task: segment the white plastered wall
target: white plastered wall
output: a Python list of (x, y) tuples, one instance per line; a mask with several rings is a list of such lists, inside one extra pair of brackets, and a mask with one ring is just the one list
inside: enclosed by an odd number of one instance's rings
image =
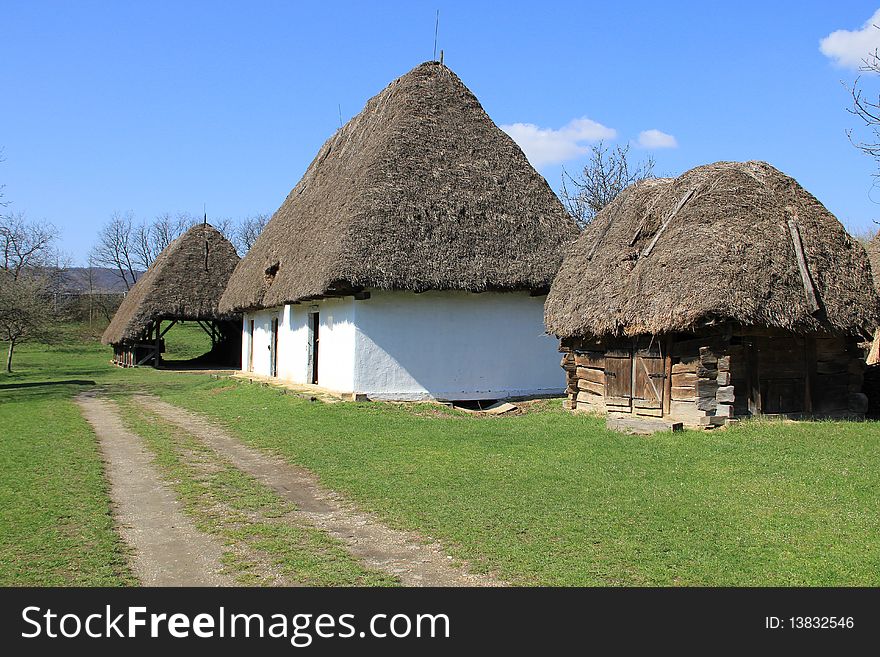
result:
[(488, 399), (562, 393), (565, 381), (560, 372), (556, 339), (544, 333), (543, 310), (544, 297), (531, 297), (527, 292), (474, 294), (465, 292), (437, 291), (420, 294), (371, 290), (370, 299), (357, 301), (350, 297), (299, 304), (246, 315), (242, 367), (247, 368), (249, 318), (255, 320), (254, 371), (268, 376), (270, 370), (271, 317), (279, 316), (278, 377), (297, 383), (309, 382), (309, 311), (320, 312), (318, 385), (335, 391), (363, 393), (374, 399)]
[(561, 393), (565, 385), (559, 370), (559, 358), (556, 339), (545, 334), (543, 319), (544, 297), (532, 297), (526, 292), (476, 294), (452, 291), (437, 291), (420, 294), (371, 290), (371, 299), (355, 302), (357, 330), (355, 374), (355, 390), (374, 398), (405, 399), (488, 399)]

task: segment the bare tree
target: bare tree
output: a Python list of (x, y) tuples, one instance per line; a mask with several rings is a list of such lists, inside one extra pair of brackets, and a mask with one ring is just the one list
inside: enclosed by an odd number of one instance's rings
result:
[[(852, 106), (847, 110), (858, 117), (870, 131), (871, 137), (865, 140), (854, 138), (852, 130), (847, 130), (847, 134), (851, 142), (864, 153), (874, 159), (878, 167), (878, 172), (874, 174), (875, 179), (880, 179), (880, 97), (876, 100), (867, 98), (861, 84), (861, 77), (857, 77), (853, 85), (849, 90), (852, 96)], [(880, 51), (876, 49), (866, 55), (860, 68), (864, 72), (874, 74), (880, 74)]]
[(128, 213), (124, 214), (114, 213), (111, 219), (98, 233), (98, 241), (91, 251), (90, 260), (97, 265), (112, 269), (124, 284), (126, 290), (130, 290), (136, 281), (138, 276), (136, 265), (138, 256), (136, 248), (136, 238), (132, 215)]
[(47, 291), (49, 284), (42, 274), (30, 271), (15, 278), (11, 272), (3, 270), (0, 274), (0, 339), (8, 343), (6, 369), (7, 373), (12, 373), (12, 361), (15, 347), (23, 342), (45, 339), (51, 314), (48, 309), (49, 297)]
[(581, 228), (590, 224), (597, 213), (609, 203), (624, 189), (634, 183), (653, 177), (654, 161), (650, 154), (642, 162), (634, 163), (629, 160), (630, 146), (616, 146), (612, 151), (601, 141), (590, 149), (590, 160), (579, 175), (573, 176), (563, 169), (562, 186), (560, 196), (565, 207)]
[(163, 213), (155, 218), (152, 222), (143, 222), (133, 227), (133, 258), (139, 267), (144, 270), (148, 269), (158, 255), (183, 233), (199, 221), (197, 218), (187, 213), (178, 213), (175, 217), (168, 213)]
[(22, 342), (45, 338), (51, 316), (50, 304), (57, 301), (61, 283), (62, 256), (54, 246), (59, 234), (52, 225), (45, 222), (30, 222), (20, 213), (0, 217), (0, 305), (0, 339), (8, 343), (6, 371), (11, 373), (13, 354), (16, 346)]
[(57, 267), (59, 256), (54, 244), (58, 237), (58, 231), (53, 225), (46, 222), (36, 222), (28, 221), (22, 212), (0, 217), (0, 269), (10, 274), (17, 281), (25, 270)]
[(269, 214), (257, 214), (243, 218), (236, 227), (231, 240), (242, 257), (250, 250), (257, 238), (262, 233), (270, 218)]

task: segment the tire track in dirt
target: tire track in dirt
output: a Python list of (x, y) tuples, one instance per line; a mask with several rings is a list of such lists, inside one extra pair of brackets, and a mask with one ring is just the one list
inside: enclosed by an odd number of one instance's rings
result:
[(505, 586), (502, 582), (489, 575), (470, 573), (465, 566), (456, 565), (438, 543), (426, 544), (418, 534), (390, 528), (373, 515), (359, 510), (340, 495), (321, 486), (316, 475), (308, 470), (246, 445), (223, 428), (200, 415), (170, 404), (150, 395), (136, 395), (135, 401), (164, 419), (194, 436), (229, 460), (233, 465), (258, 479), (296, 506), (298, 513), (315, 526), (343, 542), (351, 554), (361, 560), (366, 566), (397, 576), (404, 586)]
[(132, 568), (143, 586), (235, 586), (232, 577), (223, 572), (221, 560), (224, 551), (221, 545), (210, 536), (198, 530), (190, 519), (183, 514), (176, 496), (163, 483), (141, 438), (125, 428), (115, 402), (101, 398), (94, 391), (79, 394), (75, 399), (98, 439), (110, 488), (114, 519), (122, 537), (132, 550)]

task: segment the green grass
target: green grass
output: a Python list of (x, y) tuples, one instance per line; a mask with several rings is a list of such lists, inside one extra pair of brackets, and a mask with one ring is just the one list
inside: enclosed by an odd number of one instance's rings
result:
[[(608, 432), (601, 420), (564, 413), (555, 402), (543, 404), (541, 410), (516, 417), (482, 419), (455, 413), (434, 413), (435, 407), (361, 403), (322, 404), (266, 387), (190, 374), (112, 368), (107, 349), (79, 344), (42, 351), (32, 346), (22, 350), (17, 381), (88, 379), (113, 391), (148, 390), (168, 401), (213, 416), (248, 443), (271, 450), (318, 473), (325, 485), (340, 491), (394, 525), (416, 530), (442, 541), (454, 555), (517, 584), (610, 585), (880, 585), (880, 424), (840, 422), (804, 423), (750, 422), (729, 430), (634, 437)], [(45, 425), (52, 405), (39, 400), (67, 398), (80, 387), (67, 384), (28, 389), (0, 390), (0, 405), (12, 398), (24, 400), (25, 425)], [(28, 514), (2, 520), (0, 534), (21, 537), (27, 532), (11, 525), (27, 522)], [(19, 497), (37, 496), (37, 492), (19, 487)]]
[(109, 509), (109, 500), (94, 436), (75, 405), (57, 392), (43, 395), (27, 394), (23, 400), (4, 400), (0, 405), (0, 586), (39, 585), (115, 586), (136, 583), (126, 563), (122, 543), (114, 531)]
[(248, 585), (273, 584), (278, 583), (313, 586), (387, 586), (397, 583), (392, 577), (366, 569), (346, 551), (340, 542), (295, 518), (293, 506), (254, 478), (237, 469), (199, 441), (155, 415), (130, 403), (122, 403), (126, 425), (144, 438), (155, 457), (154, 461), (183, 504), (186, 512), (195, 519), (198, 528), (218, 537), (227, 547), (225, 562), (240, 583)]
[(257, 386), (212, 383), (186, 392), (159, 391), (169, 401), (213, 415), (252, 444), (270, 449), (317, 472), (326, 485), (342, 491), (397, 525), (418, 529), (447, 543), (456, 554), (521, 585), (877, 585), (880, 581), (880, 529), (876, 511), (880, 502), (880, 427), (875, 423), (801, 423), (753, 422), (727, 431), (627, 436), (608, 431), (600, 419), (567, 414), (549, 401), (541, 411), (511, 418), (419, 417), (418, 410), (382, 404), (319, 404)]

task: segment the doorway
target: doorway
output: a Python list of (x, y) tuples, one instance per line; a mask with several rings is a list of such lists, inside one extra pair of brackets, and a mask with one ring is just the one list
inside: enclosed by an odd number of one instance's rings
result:
[(254, 321), (252, 318), (249, 322), (248, 331), (248, 348), (247, 363), (246, 367), (248, 372), (253, 372), (254, 337)]
[(315, 311), (309, 314), (309, 382), (312, 384), (318, 384), (318, 371), (319, 341), (320, 343), (319, 331), (320, 325), (319, 312)]
[(270, 372), (271, 376), (276, 377), (278, 376), (278, 318), (273, 318), (271, 325), (270, 361)]

